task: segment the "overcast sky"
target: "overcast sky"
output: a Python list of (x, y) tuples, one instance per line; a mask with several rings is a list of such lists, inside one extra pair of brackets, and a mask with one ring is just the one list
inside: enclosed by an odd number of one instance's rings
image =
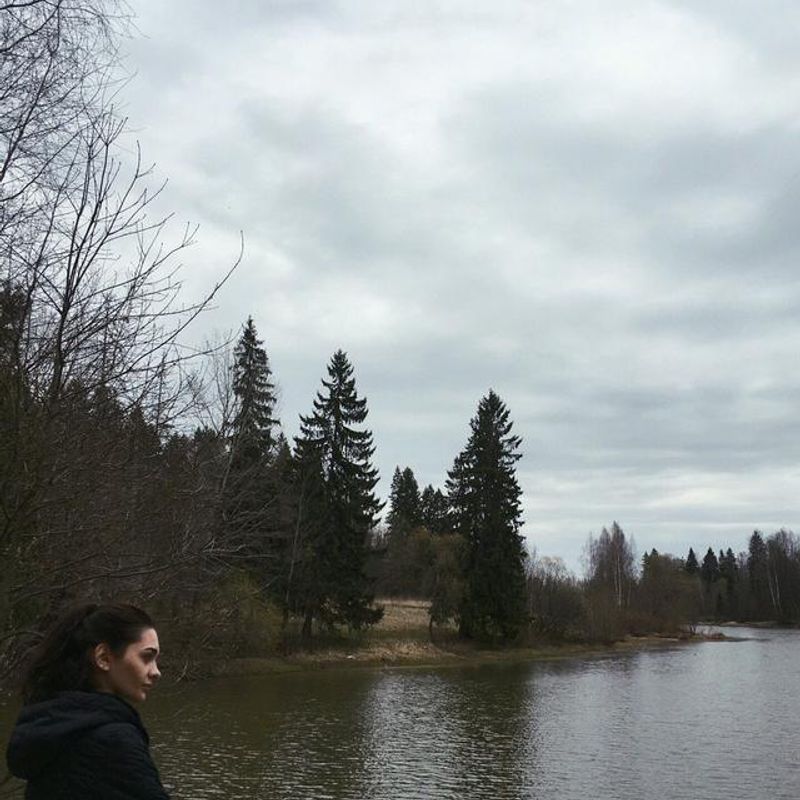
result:
[(240, 229), (246, 240), (245, 259), (195, 334), (236, 329), (252, 313), (282, 391), (281, 414), (287, 434), (297, 433), (297, 414), (307, 412), (331, 354), (341, 346), (354, 363), (359, 391), (367, 396), (384, 494), (395, 465), (411, 465), (421, 484), (442, 485), (481, 397), (492, 387), (507, 402), (524, 443), (518, 474), (524, 492), (525, 534), (540, 554), (562, 557), (577, 571), (586, 537), (617, 519), (638, 547), (684, 555), (690, 546), (743, 549), (753, 528), (798, 527), (800, 500), (800, 48), (800, 5), (795, 2), (564, 0), (228, 0), (132, 0), (140, 34), (127, 45), (133, 78), (125, 93), (127, 110), (147, 157), (169, 181), (163, 206), (200, 225), (199, 244), (185, 257), (188, 294), (200, 294), (235, 258)]

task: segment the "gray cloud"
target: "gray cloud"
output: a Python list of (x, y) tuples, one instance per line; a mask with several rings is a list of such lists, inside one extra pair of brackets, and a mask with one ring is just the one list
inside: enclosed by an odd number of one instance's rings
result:
[(492, 386), (507, 400), (525, 445), (521, 471), (528, 536), (541, 553), (560, 555), (576, 568), (586, 535), (617, 519), (642, 547), (684, 553), (689, 545), (742, 548), (752, 527), (796, 526), (800, 425), (796, 422), (799, 277), (797, 100), (800, 60), (794, 45), (794, 4), (768, 15), (745, 3), (626, 2), (563, 4), (481, 3), (238, 2), (222, 16), (215, 4), (135, 2), (145, 37), (131, 41), (129, 107), (145, 147), (169, 178), (168, 204), (203, 227), (188, 274), (186, 287), (197, 294), (232, 256), (240, 227), (247, 241), (246, 259), (204, 325), (232, 329), (253, 313), (283, 390), (282, 411), (289, 434), (310, 404), (331, 352), (343, 346), (355, 362), (359, 388), (368, 395), (385, 489), (395, 464), (411, 464), (422, 482), (442, 483), (480, 397)]

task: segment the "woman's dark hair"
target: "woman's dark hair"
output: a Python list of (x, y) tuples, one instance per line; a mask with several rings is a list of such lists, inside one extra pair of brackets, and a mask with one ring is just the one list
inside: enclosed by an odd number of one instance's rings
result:
[(25, 704), (48, 699), (58, 692), (68, 690), (92, 690), (92, 668), (91, 653), (97, 644), (106, 643), (114, 655), (122, 655), (128, 645), (138, 641), (144, 631), (155, 626), (146, 612), (132, 605), (107, 605), (85, 604), (70, 609), (58, 618), (32, 652), (23, 677), (22, 694)]

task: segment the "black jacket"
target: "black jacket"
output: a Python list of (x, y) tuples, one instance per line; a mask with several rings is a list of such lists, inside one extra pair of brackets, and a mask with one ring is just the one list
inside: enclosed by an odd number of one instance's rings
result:
[(28, 781), (25, 800), (156, 800), (169, 800), (149, 752), (147, 734), (135, 709), (115, 695), (97, 692), (72, 691), (60, 693), (50, 700), (23, 707), (13, 731), (7, 752), (7, 763), (11, 773)]

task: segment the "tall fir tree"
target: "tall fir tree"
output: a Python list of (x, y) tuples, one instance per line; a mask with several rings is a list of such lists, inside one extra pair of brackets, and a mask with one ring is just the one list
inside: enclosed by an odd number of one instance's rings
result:
[(525, 555), (519, 530), (522, 523), (520, 503), (521, 491), (516, 478), (515, 466), (520, 457), (521, 438), (513, 434), (509, 411), (501, 399), (493, 390), (480, 401), (476, 414), (470, 422), (470, 437), (464, 450), (456, 457), (446, 484), (455, 527), (467, 542), (464, 594), (459, 616), (461, 634), (470, 638), (509, 640), (516, 637), (526, 620), (526, 602), (524, 564)]
[(270, 459), (277, 444), (279, 428), (279, 423), (275, 416), (276, 395), (267, 353), (257, 333), (253, 317), (248, 317), (234, 352), (232, 389), (236, 401), (235, 414), (232, 424), (233, 436), (234, 461), (239, 461), (244, 465)]
[(738, 619), (739, 614), (738, 601), (738, 591), (739, 571), (736, 557), (731, 548), (724, 552), (720, 549), (719, 558), (720, 577), (725, 581), (725, 592), (724, 599), (721, 605), (723, 612), (723, 616), (728, 619)]
[(685, 570), (687, 574), (694, 575), (698, 573), (699, 569), (699, 564), (694, 550), (690, 547), (685, 563)]
[(448, 499), (439, 488), (435, 489), (430, 484), (423, 489), (420, 499), (420, 513), (422, 525), (433, 534), (443, 534), (449, 532), (451, 527), (449, 518), (450, 510)]
[(366, 399), (358, 397), (352, 366), (343, 350), (337, 350), (328, 365), (328, 380), (322, 379), (323, 389), (317, 394), (311, 415), (301, 417), (300, 436), (296, 438), (295, 455), (308, 500), (300, 523), (304, 530), (304, 558), (299, 599), (304, 619), (303, 633), (310, 637), (314, 617), (326, 624), (344, 623), (357, 628), (379, 621), (382, 611), (372, 607), (373, 598), (365, 571), (369, 533), (373, 529), (382, 506), (374, 492), (379, 473), (372, 465), (374, 447), (371, 431), (363, 427), (368, 413)]
[(704, 557), (700, 570), (700, 575), (703, 582), (708, 587), (720, 579), (720, 573), (719, 562), (713, 549), (709, 547)]
[(759, 530), (755, 530), (751, 536), (748, 543), (747, 569), (749, 579), (751, 602), (750, 619), (762, 621), (772, 618), (773, 610), (769, 582), (768, 548)]
[(229, 439), (228, 466), (223, 479), (223, 502), (224, 538), (227, 553), (253, 569), (267, 586), (274, 580), (274, 569), (266, 569), (268, 563), (273, 562), (278, 541), (284, 537), (282, 521), (279, 517), (277, 499), (279, 492), (273, 465), (282, 437), (279, 422), (275, 416), (276, 390), (267, 354), (252, 317), (248, 317), (234, 351), (232, 370), (232, 388), (234, 399), (234, 412)]
[(390, 490), (389, 505), (389, 511), (386, 518), (390, 540), (400, 540), (406, 537), (411, 531), (420, 526), (422, 522), (419, 487), (411, 467), (406, 467), (401, 471), (398, 465), (394, 473)]

